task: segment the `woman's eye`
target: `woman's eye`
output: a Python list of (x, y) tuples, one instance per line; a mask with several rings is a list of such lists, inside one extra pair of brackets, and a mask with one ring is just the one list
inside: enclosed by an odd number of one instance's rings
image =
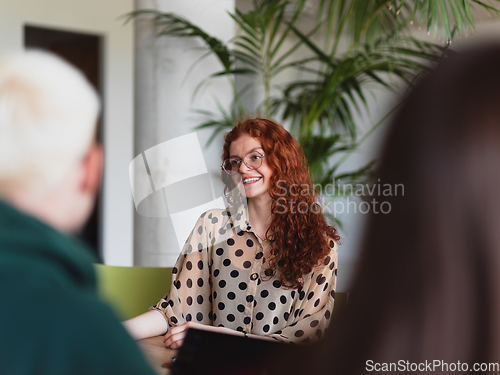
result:
[(255, 155), (251, 155), (250, 159), (253, 161), (255, 161), (261, 159), (262, 156), (257, 154)]
[(231, 166), (235, 167), (236, 166), (240, 163), (239, 162), (238, 160), (230, 160), (230, 162)]

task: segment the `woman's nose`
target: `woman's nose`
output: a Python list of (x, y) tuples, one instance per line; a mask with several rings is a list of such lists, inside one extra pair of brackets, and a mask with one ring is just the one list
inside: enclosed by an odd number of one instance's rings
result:
[(242, 160), (239, 166), (239, 173), (242, 174), (251, 170), (244, 162), (243, 160)]

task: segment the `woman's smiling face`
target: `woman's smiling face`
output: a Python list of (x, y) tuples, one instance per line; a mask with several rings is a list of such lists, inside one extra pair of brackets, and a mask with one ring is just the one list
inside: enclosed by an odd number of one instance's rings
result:
[[(272, 170), (267, 163), (264, 155), (261, 166), (257, 169), (251, 169), (241, 161), (239, 170), (245, 190), (246, 197), (251, 199), (261, 196), (269, 196), (269, 190), (271, 182)], [(230, 144), (230, 157), (234, 157), (241, 160), (249, 153), (255, 151), (264, 154), (261, 143), (258, 139), (252, 137), (248, 134), (243, 134)]]

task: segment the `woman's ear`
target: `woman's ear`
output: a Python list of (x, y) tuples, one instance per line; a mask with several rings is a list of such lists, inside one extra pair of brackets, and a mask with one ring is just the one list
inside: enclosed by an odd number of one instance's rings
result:
[(94, 142), (89, 149), (86, 155), (82, 160), (83, 176), (80, 186), (81, 192), (83, 193), (95, 195), (99, 189), (102, 177), (103, 159), (103, 150), (100, 144)]

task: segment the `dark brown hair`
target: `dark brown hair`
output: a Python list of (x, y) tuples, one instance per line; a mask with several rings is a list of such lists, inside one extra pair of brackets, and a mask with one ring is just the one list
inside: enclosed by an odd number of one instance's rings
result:
[[(271, 270), (280, 271), (282, 284), (298, 288), (302, 283), (301, 278), (312, 271), (315, 266), (329, 254), (330, 250), (329, 241), (333, 240), (339, 242), (340, 238), (335, 229), (327, 224), (321, 212), (321, 208), (316, 201), (316, 196), (305, 158), (301, 146), (286, 129), (274, 121), (264, 118), (251, 118), (240, 122), (225, 136), (222, 160), (229, 158), (230, 145), (244, 133), (260, 140), (268, 164), (273, 171), (269, 193), (272, 199), (271, 211), (272, 215), (272, 221), (266, 234), (267, 238), (272, 238), (272, 256), (270, 260)], [(303, 210), (299, 213), (293, 213), (288, 209), (282, 207), (297, 207), (302, 202)], [(227, 187), (232, 181), (223, 174), (223, 178)]]
[[(471, 372), (473, 363), (498, 363), (498, 342), (500, 274), (500, 45), (492, 47), (468, 52), (445, 61), (433, 74), (419, 85), (393, 120), (381, 159), (380, 182), (386, 184), (404, 184), (404, 195), (377, 197), (392, 204), (390, 214), (370, 215), (361, 251), (359, 264), (350, 293), (348, 313), (329, 333), (328, 337), (310, 352), (310, 361), (305, 364), (307, 372), (317, 374), (355, 374), (366, 373), (367, 360), (376, 363), (397, 363), (401, 361), (415, 363), (438, 360), (448, 363), (467, 363)], [(305, 369), (295, 365), (287, 374), (300, 372)]]

